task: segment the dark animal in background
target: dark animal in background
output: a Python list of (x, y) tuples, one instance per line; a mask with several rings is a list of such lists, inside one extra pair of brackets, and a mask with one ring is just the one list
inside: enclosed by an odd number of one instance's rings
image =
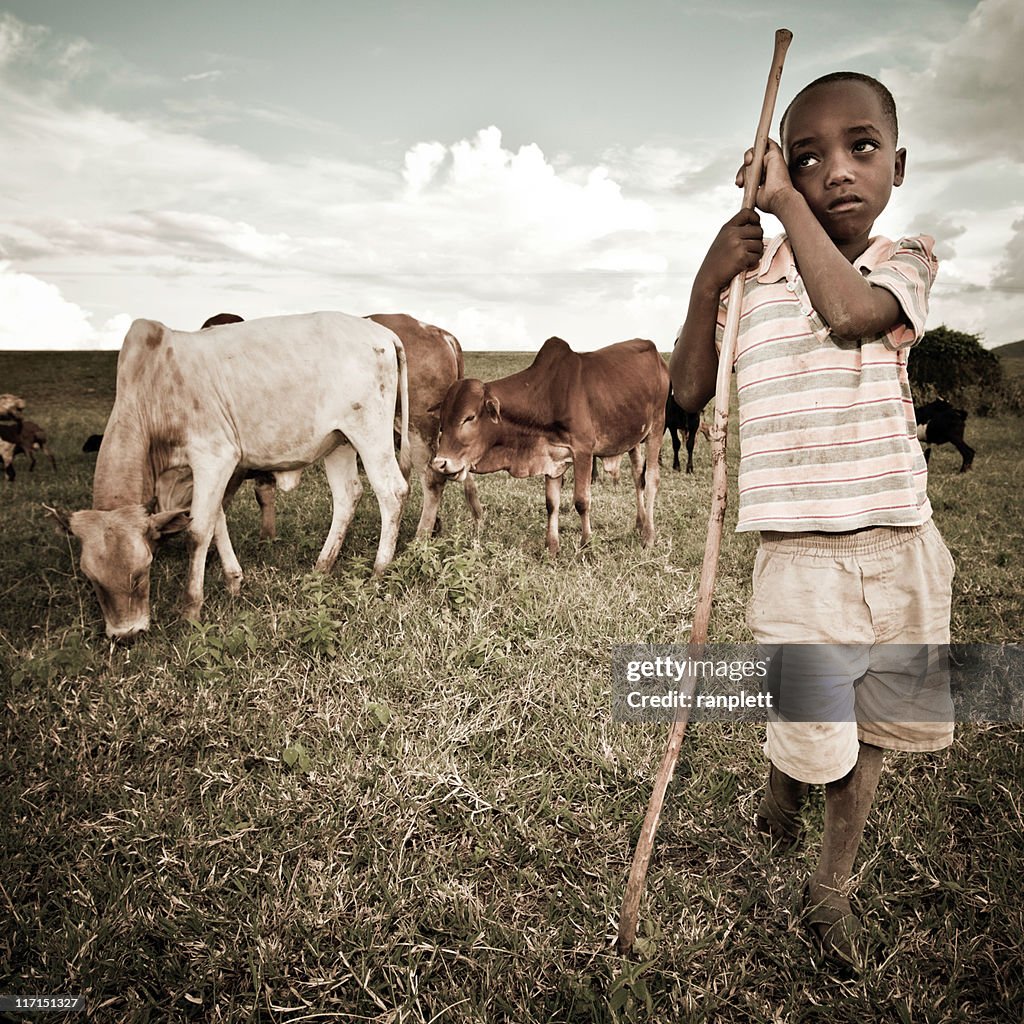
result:
[(98, 452), (103, 439), (103, 434), (92, 434), (87, 438), (82, 447), (82, 452), (87, 453), (91, 453)]
[(29, 472), (35, 469), (37, 452), (45, 454), (56, 471), (56, 459), (47, 445), (48, 438), (44, 430), (35, 421), (16, 419), (9, 422), (0, 422), (0, 456), (7, 479), (14, 480), (15, 476), (13, 461), (15, 455), (23, 453), (29, 458)]
[(696, 434), (701, 431), (707, 439), (711, 439), (709, 428), (703, 422), (700, 413), (688, 413), (675, 402), (671, 388), (666, 402), (665, 427), (670, 432), (673, 450), (673, 470), (680, 471), (680, 454), (681, 443), (679, 435), (682, 431), (687, 453), (686, 474), (693, 474), (693, 452)]
[(925, 444), (924, 456), (926, 461), (930, 458), (931, 445), (950, 443), (958, 450), (962, 458), (962, 462), (959, 472), (970, 470), (976, 451), (964, 442), (964, 428), (968, 413), (962, 409), (956, 409), (948, 402), (942, 399), (937, 399), (920, 407), (915, 407), (915, 417), (918, 424), (918, 439)]
[(239, 315), (231, 313), (219, 313), (208, 318), (203, 324), (201, 329), (206, 329), (210, 327), (244, 322), (244, 319)]

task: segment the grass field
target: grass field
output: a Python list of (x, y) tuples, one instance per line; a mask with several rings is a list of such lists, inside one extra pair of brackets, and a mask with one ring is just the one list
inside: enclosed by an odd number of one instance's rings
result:
[[(330, 516), (326, 484), (318, 468), (279, 503), (277, 543), (258, 543), (256, 505), (244, 489), (228, 516), (246, 579), (241, 598), (230, 600), (211, 558), (203, 625), (183, 624), (173, 616), (187, 561), (182, 543), (168, 544), (153, 565), (153, 629), (131, 648), (111, 648), (72, 545), (45, 520), (42, 503), (87, 507), (94, 458), (78, 451), (86, 435), (102, 430), (112, 399), (115, 354), (0, 354), (0, 390), (22, 394), (51, 436), (58, 460), (0, 485), (0, 690), (4, 709), (0, 804), (0, 994), (84, 994), (91, 1020), (486, 1022), (1021, 1021), (1023, 1012), (1024, 730), (1020, 722), (965, 725), (944, 754), (890, 757), (862, 850), (858, 903), (869, 938), (870, 965), (859, 978), (835, 973), (819, 961), (794, 909), (820, 840), (821, 792), (813, 794), (804, 848), (773, 856), (750, 827), (765, 769), (758, 725), (697, 723), (689, 731), (661, 824), (643, 903), (636, 956), (625, 960), (613, 951), (619, 904), (667, 727), (611, 721), (609, 668), (614, 643), (673, 643), (687, 639), (706, 528), (710, 473), (708, 444), (698, 438), (693, 478), (663, 468), (656, 547), (644, 551), (634, 537), (631, 487), (594, 486), (594, 544), (581, 554), (570, 491), (563, 496), (561, 556), (545, 559), (543, 483), (497, 475), (479, 479), (487, 520), (478, 543), (458, 488), (445, 495), (443, 537), (427, 545), (411, 543), (421, 498), (413, 487), (394, 566), (379, 582), (368, 581), (379, 521), (368, 490), (333, 575), (310, 574)], [(953, 640), (996, 643), (1020, 640), (1024, 533), (1020, 499), (1021, 419), (1010, 417), (969, 420), (968, 441), (979, 451), (971, 474), (958, 476), (959, 456), (945, 448), (933, 453), (930, 488), (936, 519), (955, 557)], [(714, 640), (741, 640), (755, 541), (731, 533), (732, 499), (710, 631)], [(468, 354), (468, 373), (490, 379), (525, 365), (524, 354)]]

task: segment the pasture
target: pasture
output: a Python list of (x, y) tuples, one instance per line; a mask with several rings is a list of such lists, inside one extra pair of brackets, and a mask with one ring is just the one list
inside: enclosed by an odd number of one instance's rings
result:
[[(559, 559), (544, 557), (544, 483), (498, 475), (479, 478), (486, 525), (476, 543), (459, 486), (446, 489), (441, 539), (412, 544), (421, 498), (414, 481), (394, 564), (379, 582), (368, 579), (380, 524), (368, 490), (331, 576), (310, 573), (330, 519), (327, 487), (318, 467), (278, 503), (279, 540), (260, 544), (252, 489), (244, 486), (228, 516), (246, 579), (240, 599), (229, 599), (212, 555), (201, 626), (174, 617), (187, 562), (183, 543), (171, 541), (154, 561), (152, 631), (130, 648), (111, 648), (73, 547), (44, 517), (42, 503), (88, 507), (94, 456), (79, 452), (85, 436), (102, 430), (112, 400), (115, 354), (0, 354), (0, 390), (21, 394), (50, 436), (60, 470), (19, 460), (17, 481), (0, 485), (0, 683), (4, 711), (0, 782), (0, 994), (83, 994), (92, 1020), (469, 1022), (759, 1021), (998, 1021), (1019, 1019), (1024, 1001), (1024, 914), (1019, 892), (1024, 865), (1024, 728), (1020, 722), (963, 725), (947, 753), (889, 757), (859, 862), (864, 872), (857, 899), (869, 939), (870, 967), (856, 978), (820, 964), (795, 912), (800, 886), (816, 861), (822, 796), (813, 794), (806, 844), (793, 854), (770, 854), (751, 827), (765, 768), (758, 725), (696, 723), (687, 734), (655, 847), (633, 958), (613, 951), (621, 894), (668, 727), (612, 722), (609, 671), (613, 644), (686, 641), (702, 556), (711, 476), (708, 444), (698, 437), (693, 477), (671, 472), (671, 446), (665, 437), (656, 547), (638, 546), (631, 486), (594, 485), (592, 548), (581, 554), (570, 489), (563, 492)], [(929, 486), (937, 522), (955, 558), (953, 641), (1018, 642), (1022, 618), (1021, 419), (969, 419), (967, 437), (978, 453), (971, 473), (958, 476), (959, 456), (947, 446), (932, 452)], [(736, 497), (731, 499), (710, 631), (712, 640), (749, 640), (743, 620), (756, 541), (732, 533)], [(467, 373), (489, 379), (525, 366), (528, 354), (467, 354)]]

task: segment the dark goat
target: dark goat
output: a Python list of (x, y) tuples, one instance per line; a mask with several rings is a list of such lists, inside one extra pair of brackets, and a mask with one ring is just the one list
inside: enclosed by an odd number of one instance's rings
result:
[(666, 404), (665, 427), (671, 434), (673, 450), (673, 470), (680, 471), (680, 455), (681, 441), (679, 435), (680, 430), (685, 440), (687, 453), (686, 474), (693, 474), (693, 452), (696, 434), (699, 430), (708, 438), (710, 437), (709, 428), (703, 423), (700, 413), (688, 413), (675, 402), (672, 390), (670, 388)]
[(955, 408), (948, 402), (942, 399), (937, 399), (921, 407), (915, 407), (915, 417), (918, 424), (918, 439), (925, 443), (924, 457), (927, 462), (930, 456), (930, 446), (947, 443), (952, 444), (959, 452), (962, 458), (961, 473), (970, 469), (975, 455), (975, 450), (966, 444), (963, 437), (965, 421), (968, 415), (965, 410)]

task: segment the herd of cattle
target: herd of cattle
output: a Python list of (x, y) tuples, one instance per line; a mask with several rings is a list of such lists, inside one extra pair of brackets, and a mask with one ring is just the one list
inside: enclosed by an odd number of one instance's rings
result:
[[(351, 315), (324, 312), (248, 321), (229, 313), (210, 318), (197, 332), (176, 331), (148, 319), (132, 323), (118, 357), (115, 401), (103, 435), (87, 440), (85, 449), (98, 448), (91, 509), (48, 512), (81, 542), (80, 567), (95, 589), (110, 639), (126, 641), (149, 627), (150, 566), (161, 539), (185, 531), (190, 558), (182, 610), (184, 617), (198, 619), (203, 602), (205, 561), (211, 542), (216, 548), (229, 592), (237, 594), (244, 576), (228, 534), (225, 510), (244, 479), (253, 478), (261, 513), (261, 537), (274, 537), (274, 489), (291, 490), (308, 464), (324, 463), (334, 513), (315, 567), (326, 572), (333, 566), (362, 491), (357, 458), (381, 508), (381, 530), (373, 571), (380, 574), (393, 558), (410, 472), (415, 466), (424, 496), (416, 537), (435, 533), (443, 490), (449, 480), (460, 481), (475, 523), (483, 517), (473, 474), (504, 471), (515, 477), (546, 477), (548, 552), (557, 554), (561, 477), (572, 466), (574, 506), (581, 519), (581, 543), (590, 539), (591, 480), (599, 459), (613, 467), (628, 452), (636, 496), (636, 528), (645, 547), (655, 540), (654, 506), (660, 478), (659, 456), (664, 430), (671, 429), (676, 470), (683, 433), (690, 473), (695, 435), (705, 428), (698, 414), (685, 413), (672, 401), (666, 364), (651, 341), (636, 339), (579, 354), (557, 337), (545, 342), (528, 368), (490, 383), (465, 377), (462, 350), (452, 334), (402, 314)], [(23, 418), (24, 401), (12, 395), (0, 396), (0, 454), (10, 481), (16, 452), (49, 454), (43, 429)], [(963, 444), (963, 414), (944, 403), (930, 409), (921, 430), (926, 443), (954, 442), (968, 468), (974, 452)]]

